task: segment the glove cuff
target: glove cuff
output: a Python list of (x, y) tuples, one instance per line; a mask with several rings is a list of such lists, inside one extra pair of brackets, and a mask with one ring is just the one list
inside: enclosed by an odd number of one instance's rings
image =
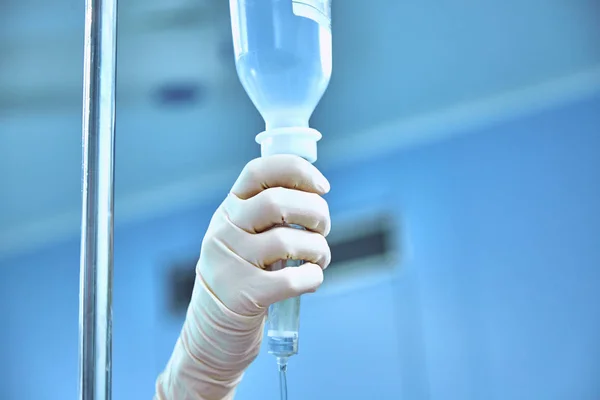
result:
[(265, 316), (242, 316), (228, 309), (209, 289), (198, 273), (184, 325), (172, 356), (165, 371), (157, 380), (157, 392), (168, 393), (164, 398), (181, 400), (190, 399), (226, 399), (231, 397), (245, 370), (258, 354), (262, 338)]

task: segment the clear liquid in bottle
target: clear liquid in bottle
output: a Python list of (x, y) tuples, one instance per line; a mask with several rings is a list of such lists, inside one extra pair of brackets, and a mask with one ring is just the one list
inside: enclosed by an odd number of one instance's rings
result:
[(328, 2), (317, 1), (268, 0), (246, 1), (237, 0), (232, 6), (232, 22), (237, 71), (242, 85), (265, 121), (268, 129), (286, 127), (307, 127), (311, 115), (326, 89), (330, 80), (332, 68), (331, 55), (331, 31), (329, 15)]

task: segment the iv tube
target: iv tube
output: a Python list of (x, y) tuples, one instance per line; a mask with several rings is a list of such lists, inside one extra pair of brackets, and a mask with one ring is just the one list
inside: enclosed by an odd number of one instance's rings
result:
[(287, 391), (287, 378), (286, 374), (287, 372), (287, 357), (277, 357), (278, 368), (279, 370), (280, 393), (280, 400), (288, 400)]
[[(256, 140), (260, 145), (262, 157), (278, 154), (293, 154), (312, 162), (317, 160), (317, 143), (321, 138), (321, 133), (309, 127), (309, 119), (328, 86), (332, 71), (331, 0), (230, 0), (231, 23), (237, 73), (246, 92), (265, 121), (265, 131), (257, 135)], [(267, 333), (269, 352), (276, 357), (279, 368), (282, 400), (287, 400), (287, 387), (286, 382), (287, 360), (298, 352), (300, 297), (280, 301), (269, 308)], [(282, 260), (271, 266), (271, 270), (300, 266), (304, 262), (300, 260)], [(287, 226), (291, 228), (304, 229), (298, 226)]]

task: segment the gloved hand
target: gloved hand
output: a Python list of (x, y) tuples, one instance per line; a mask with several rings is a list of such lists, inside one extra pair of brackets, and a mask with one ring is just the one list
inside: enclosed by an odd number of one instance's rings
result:
[[(330, 218), (327, 203), (321, 196), (329, 191), (329, 182), (312, 164), (298, 157), (289, 155), (276, 155), (251, 161), (244, 169), (227, 197), (214, 214), (202, 244), (201, 254), (196, 269), (196, 282), (184, 325), (167, 368), (157, 380), (155, 398), (162, 400), (218, 400), (231, 399), (246, 367), (257, 357), (262, 337), (266, 310), (270, 304), (288, 298), (315, 291), (323, 281), (323, 270), (330, 262), (330, 250), (325, 238), (330, 230)], [(264, 269), (277, 261), (286, 259), (306, 260), (302, 266), (274, 271)], [(302, 225), (307, 231), (278, 226), (284, 223)]]

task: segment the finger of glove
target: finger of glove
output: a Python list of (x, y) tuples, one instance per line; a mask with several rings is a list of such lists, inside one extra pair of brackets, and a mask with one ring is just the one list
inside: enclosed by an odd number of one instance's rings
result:
[(232, 241), (233, 237), (224, 238), (230, 248), (241, 258), (254, 265), (263, 269), (281, 260), (301, 260), (317, 264), (324, 268), (329, 265), (331, 258), (331, 254), (329, 246), (326, 239), (321, 235), (317, 233), (289, 227), (277, 227), (259, 234), (249, 234), (242, 240)]
[(270, 188), (247, 200), (241, 200), (236, 196), (230, 194), (226, 199), (223, 206), (228, 216), (235, 225), (249, 233), (260, 233), (282, 224), (294, 224), (302, 226), (311, 231), (327, 236), (331, 228), (331, 221), (328, 204), (320, 195), (281, 187)]
[(323, 271), (320, 266), (312, 263), (306, 263), (298, 267), (289, 267), (276, 271), (264, 271), (265, 275), (265, 280), (269, 282), (268, 288), (269, 292), (263, 294), (268, 297), (265, 301), (268, 305), (276, 302), (308, 293), (315, 292), (323, 281)]
[(282, 154), (258, 158), (251, 161), (247, 164), (231, 189), (231, 193), (242, 199), (248, 199), (268, 188), (278, 187), (282, 187), (320, 194), (326, 194), (330, 189), (329, 182), (317, 168), (309, 162), (298, 156)]
[(251, 250), (256, 254), (257, 260), (260, 260), (262, 269), (281, 260), (301, 260), (319, 265), (323, 269), (327, 268), (331, 260), (331, 253), (330, 248), (325, 237), (317, 233), (289, 227), (277, 227), (260, 234), (254, 235), (257, 245)]

